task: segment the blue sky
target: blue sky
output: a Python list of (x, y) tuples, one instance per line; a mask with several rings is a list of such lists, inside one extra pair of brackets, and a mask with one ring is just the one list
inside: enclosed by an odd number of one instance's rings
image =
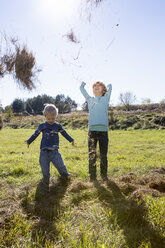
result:
[[(100, 80), (107, 84), (111, 83), (113, 88), (111, 100), (111, 104), (116, 105), (120, 94), (129, 91), (136, 95), (137, 103), (141, 103), (143, 99), (149, 98), (154, 102), (159, 102), (165, 98), (165, 18), (164, 12), (165, 6), (165, 0), (103, 0), (99, 6), (91, 11), (87, 10), (82, 4), (82, 0), (21, 0), (0, 0), (0, 31), (5, 33), (10, 36), (15, 36), (19, 37), (21, 43), (26, 43), (28, 47), (35, 55), (37, 64), (43, 70), (39, 75), (39, 82), (36, 89), (31, 92), (28, 92), (19, 88), (9, 75), (0, 81), (0, 100), (3, 106), (10, 104), (16, 98), (24, 99), (42, 94), (53, 96), (60, 94), (68, 95), (80, 105), (85, 101), (80, 92), (79, 88), (81, 81), (85, 81), (88, 92), (92, 95), (91, 87), (94, 81)], [(66, 34), (72, 30), (81, 43), (75, 44), (67, 39)], [(91, 14), (91, 19), (89, 23), (89, 14)]]

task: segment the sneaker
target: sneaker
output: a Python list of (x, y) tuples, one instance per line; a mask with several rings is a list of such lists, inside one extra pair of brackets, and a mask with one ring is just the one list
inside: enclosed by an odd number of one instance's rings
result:
[(69, 178), (75, 177), (76, 176), (70, 173), (68, 175)]
[(70, 178), (70, 174), (63, 174), (60, 176), (60, 180), (65, 181), (69, 180)]

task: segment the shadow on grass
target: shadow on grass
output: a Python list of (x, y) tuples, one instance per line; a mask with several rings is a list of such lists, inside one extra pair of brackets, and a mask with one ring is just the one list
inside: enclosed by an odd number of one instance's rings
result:
[(70, 181), (62, 181), (59, 179), (58, 181), (49, 187), (49, 192), (48, 189), (43, 184), (41, 181), (37, 186), (36, 192), (35, 195), (35, 205), (32, 205), (29, 200), (24, 199), (24, 203), (23, 206), (25, 211), (26, 211), (30, 218), (35, 219), (33, 218), (37, 219), (36, 224), (33, 226), (32, 235), (34, 242), (38, 242), (44, 246), (46, 241), (53, 242), (58, 238), (59, 232), (56, 227), (56, 219), (60, 213), (62, 207), (61, 206), (61, 202), (64, 196), (68, 186), (69, 182)]
[(109, 207), (112, 209), (112, 213), (116, 216), (117, 223), (123, 231), (128, 248), (137, 248), (143, 242), (149, 242), (152, 248), (165, 248), (165, 238), (160, 235), (151, 225), (146, 218), (147, 210), (143, 202), (139, 204), (134, 200), (126, 198), (116, 183), (113, 181), (107, 180), (107, 188), (103, 185), (102, 185), (97, 181), (94, 182), (94, 185), (97, 191), (98, 197), (100, 201), (105, 207)]

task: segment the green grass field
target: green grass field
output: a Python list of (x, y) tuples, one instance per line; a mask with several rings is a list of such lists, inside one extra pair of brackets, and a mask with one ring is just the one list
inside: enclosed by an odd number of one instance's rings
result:
[(0, 237), (0, 247), (46, 247), (105, 248), (161, 248), (165, 247), (165, 151), (165, 133), (163, 130), (109, 131), (108, 172), (109, 180), (106, 182), (102, 181), (99, 175), (99, 155), (98, 158), (98, 180), (93, 183), (89, 182), (88, 163), (87, 130), (67, 130), (70, 135), (75, 138), (75, 145), (74, 147), (60, 135), (60, 151), (69, 172), (75, 176), (68, 182), (64, 183), (59, 180), (57, 171), (51, 164), (51, 180), (49, 193), (47, 193), (39, 181), (42, 177), (39, 162), (39, 148), (41, 135), (32, 143), (28, 149), (24, 141), (32, 135), (33, 129), (10, 129), (4, 128), (0, 133)]

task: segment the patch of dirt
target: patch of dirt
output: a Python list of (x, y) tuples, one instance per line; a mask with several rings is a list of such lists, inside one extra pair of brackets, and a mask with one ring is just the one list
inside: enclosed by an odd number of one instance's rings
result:
[(151, 189), (147, 187), (141, 187), (139, 188), (133, 192), (132, 191), (131, 198), (132, 199), (133, 199), (137, 200), (142, 199), (145, 194), (149, 194), (153, 196), (153, 197), (157, 197), (160, 196), (160, 192), (156, 190)]
[(150, 171), (153, 173), (164, 174), (165, 176), (165, 168), (163, 167), (159, 167), (161, 168), (155, 168)]
[(133, 183), (134, 181), (134, 184), (137, 180), (137, 176), (133, 173), (129, 173), (129, 174), (122, 176), (119, 177), (118, 180), (126, 183)]

